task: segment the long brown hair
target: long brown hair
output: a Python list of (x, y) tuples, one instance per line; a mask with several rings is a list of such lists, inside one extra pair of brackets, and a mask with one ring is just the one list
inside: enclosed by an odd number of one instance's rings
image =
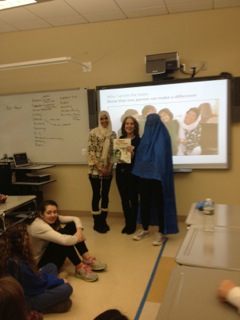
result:
[[(39, 206), (38, 211), (38, 217), (42, 218), (41, 217), (41, 213), (43, 215), (47, 207), (47, 206), (51, 205), (49, 206), (55, 206), (57, 209), (58, 211), (58, 204), (53, 200), (47, 200), (43, 201)], [(54, 230), (58, 230), (60, 227), (60, 223), (59, 218), (57, 218), (54, 224), (49, 224)]]
[(128, 119), (131, 119), (133, 121), (135, 129), (134, 127), (134, 134), (135, 136), (139, 136), (139, 124), (137, 120), (132, 116), (128, 116), (123, 120), (121, 128), (122, 136), (125, 137), (127, 136), (127, 133), (125, 129), (125, 124)]
[(34, 258), (33, 251), (26, 225), (22, 223), (20, 223), (10, 226), (4, 231), (0, 237), (0, 276), (5, 276), (8, 272), (7, 268), (9, 259), (13, 259), (16, 264), (20, 266), (21, 261), (26, 261), (30, 269), (37, 275), (39, 274), (36, 262)]
[(27, 311), (26, 304), (23, 291), (19, 283), (13, 278), (9, 276), (5, 276), (7, 277), (0, 278), (0, 319), (3, 320), (27, 320)]

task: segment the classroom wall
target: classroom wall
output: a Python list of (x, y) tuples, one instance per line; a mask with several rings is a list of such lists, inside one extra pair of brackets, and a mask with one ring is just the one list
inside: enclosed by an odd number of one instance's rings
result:
[[(240, 28), (240, 8), (233, 8), (171, 15), (70, 26), (39, 30), (10, 33), (0, 35), (1, 48), (0, 53), (0, 64), (65, 56), (70, 56), (83, 62), (92, 62), (92, 72), (83, 72), (80, 65), (68, 65), (48, 66), (7, 71), (0, 71), (0, 94), (9, 94), (73, 88), (81, 87), (94, 88), (98, 85), (104, 85), (148, 81), (153, 79), (145, 74), (144, 56), (151, 54), (178, 51), (182, 62), (187, 64), (207, 61), (207, 69), (196, 76), (206, 76), (217, 75), (223, 72), (229, 72), (236, 76), (240, 76), (240, 43), (237, 38)], [(219, 203), (239, 204), (240, 200), (240, 151), (238, 138), (240, 134), (240, 123), (233, 123), (230, 129), (230, 154), (231, 166), (229, 170), (195, 170), (191, 173), (175, 173), (175, 184), (178, 214), (186, 216), (192, 202), (200, 201), (209, 196)], [(58, 201), (61, 209), (70, 210), (90, 211), (91, 197), (91, 191), (88, 179), (86, 165), (63, 165), (51, 169), (51, 173), (58, 181), (43, 187), (45, 198), (53, 198)], [(121, 204), (114, 178), (110, 194), (110, 212), (121, 212)], [(183, 78), (185, 76), (178, 72), (174, 76)]]

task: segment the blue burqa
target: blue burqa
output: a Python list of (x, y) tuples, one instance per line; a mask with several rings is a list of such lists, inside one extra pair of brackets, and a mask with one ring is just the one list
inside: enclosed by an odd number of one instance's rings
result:
[(164, 202), (164, 216), (165, 230), (164, 234), (173, 234), (178, 232), (178, 227), (176, 206), (174, 186), (174, 179), (172, 157), (171, 139), (168, 131), (157, 114), (149, 114), (145, 124), (144, 133), (136, 153), (135, 163), (132, 172), (133, 174), (142, 178), (160, 180), (162, 183)]

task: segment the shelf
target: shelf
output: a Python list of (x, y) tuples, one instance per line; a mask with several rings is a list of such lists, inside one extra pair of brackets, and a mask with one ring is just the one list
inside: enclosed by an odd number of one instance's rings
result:
[(18, 168), (14, 167), (13, 166), (12, 170), (23, 171), (34, 171), (43, 170), (49, 168), (55, 167), (55, 165), (45, 164), (36, 164), (38, 165), (33, 165), (21, 167)]
[(19, 185), (34, 186), (40, 186), (51, 183), (56, 181), (56, 179), (51, 179), (51, 180), (40, 182), (26, 182), (20, 181), (22, 182), (15, 182), (11, 184), (15, 185)]

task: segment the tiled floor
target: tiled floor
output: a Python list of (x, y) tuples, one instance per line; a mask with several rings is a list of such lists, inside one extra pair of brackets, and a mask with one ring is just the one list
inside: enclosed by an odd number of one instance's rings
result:
[[(87, 283), (74, 277), (74, 267), (69, 263), (65, 264), (65, 268), (69, 273), (69, 281), (72, 285), (74, 290), (72, 297), (73, 304), (71, 310), (66, 314), (55, 314), (45, 315), (45, 320), (51, 320), (56, 319), (61, 320), (65, 319), (72, 320), (91, 320), (97, 315), (107, 309), (112, 308), (118, 308), (129, 317), (130, 320), (154, 320), (160, 306), (160, 301), (148, 301), (143, 299), (157, 259), (160, 253), (161, 247), (156, 247), (152, 245), (153, 237), (146, 238), (141, 241), (136, 241), (132, 240), (132, 235), (124, 235), (120, 233), (123, 226), (123, 219), (118, 216), (113, 216), (108, 219), (111, 230), (106, 234), (100, 234), (92, 230), (92, 216), (81, 217), (85, 228), (86, 242), (90, 253), (108, 264), (108, 270), (99, 273), (99, 279), (97, 282)], [(174, 258), (185, 235), (186, 227), (185, 223), (179, 223), (180, 232), (176, 235), (170, 235), (161, 256)], [(144, 306), (136, 319), (136, 315), (139, 311), (140, 305)], [(155, 230), (155, 226), (150, 229), (153, 236)]]

